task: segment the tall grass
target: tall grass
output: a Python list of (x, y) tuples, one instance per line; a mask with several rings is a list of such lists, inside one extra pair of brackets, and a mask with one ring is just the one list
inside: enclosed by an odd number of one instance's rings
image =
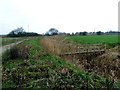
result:
[(2, 61), (5, 62), (8, 60), (21, 59), (28, 59), (29, 52), (30, 46), (23, 44), (22, 44), (12, 47), (6, 51), (2, 53)]
[(46, 37), (41, 40), (41, 44), (45, 49), (47, 52), (55, 55), (61, 55), (75, 53), (91, 52), (100, 51), (104, 51), (106, 49), (105, 45), (101, 44), (93, 44), (89, 45), (89, 44), (84, 45), (76, 43), (68, 42), (63, 38), (58, 36), (52, 36), (50, 37)]

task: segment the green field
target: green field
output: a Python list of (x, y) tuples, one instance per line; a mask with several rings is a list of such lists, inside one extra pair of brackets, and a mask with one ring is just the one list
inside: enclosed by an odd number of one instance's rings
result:
[(116, 35), (99, 35), (101, 36), (97, 35), (95, 36), (70, 36), (64, 37), (68, 40), (73, 40), (71, 41), (79, 43), (84, 44), (118, 44), (118, 36)]
[[(101, 88), (105, 88), (109, 89), (111, 86), (115, 88), (120, 88), (120, 84), (115, 82), (115, 83), (111, 85), (109, 80), (97, 75), (92, 74), (92, 75), (84, 71), (79, 70), (77, 67), (56, 56), (47, 54), (44, 50), (40, 44), (40, 42), (41, 38), (39, 37), (35, 38), (32, 38), (29, 40), (22, 43), (11, 49), (12, 52), (15, 51), (15, 53), (11, 53), (8, 51), (3, 54), (3, 79), (2, 77), (3, 84), (3, 88), (17, 88), (15, 89), (21, 88), (26, 89), (24, 88), (31, 89), (56, 89), (54, 90), (61, 89), (65, 90), (70, 89), (81, 90), (89, 88), (95, 88), (99, 89)], [(23, 55), (28, 55), (27, 58)], [(21, 52), (19, 56), (18, 53), (18, 52)]]
[(5, 37), (7, 38), (0, 38), (0, 42), (1, 42), (0, 46), (8, 45), (9, 44), (17, 42), (23, 39), (24, 38), (9, 38)]

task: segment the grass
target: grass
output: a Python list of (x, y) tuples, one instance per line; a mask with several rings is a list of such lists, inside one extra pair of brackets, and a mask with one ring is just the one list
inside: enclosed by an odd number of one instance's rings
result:
[[(56, 56), (47, 54), (44, 50), (40, 45), (40, 37), (36, 37), (24, 42), (16, 47), (20, 47), (24, 48), (23, 51), (26, 47), (30, 47), (28, 52), (28, 58), (24, 58), (20, 56), (14, 59), (8, 58), (3, 64), (3, 80), (2, 78), (3, 84), (3, 88), (14, 88), (18, 89), (22, 88), (33, 89), (53, 89), (57, 90), (62, 89), (73, 89), (77, 90), (91, 88), (98, 88), (96, 89), (105, 88), (112, 88), (112, 86), (118, 88), (120, 88), (119, 85), (120, 85), (119, 83), (115, 84), (111, 84), (111, 81), (108, 80), (97, 75), (91, 75), (88, 73), (80, 70), (75, 66), (72, 64), (70, 64), (64, 60)], [(18, 52), (20, 52), (19, 49)], [(25, 48), (24, 46), (25, 44)], [(24, 52), (26, 52), (25, 50)], [(22, 51), (21, 53), (23, 53)], [(3, 60), (4, 62), (4, 59)]]
[(23, 39), (24, 38), (9, 38), (5, 37), (7, 38), (0, 38), (1, 43), (0, 46), (8, 45), (9, 44), (17, 42)]
[(118, 39), (118, 35), (97, 35), (95, 36), (68, 36), (64, 38), (67, 40), (72, 40), (70, 41), (82, 44), (106, 44), (110, 46), (114, 46), (120, 44), (119, 40)]

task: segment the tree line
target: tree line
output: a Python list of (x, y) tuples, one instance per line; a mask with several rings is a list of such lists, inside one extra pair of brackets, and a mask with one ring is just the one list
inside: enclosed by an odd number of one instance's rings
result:
[(39, 34), (34, 32), (25, 32), (25, 30), (21, 27), (13, 30), (8, 34), (6, 35), (9, 37), (21, 37), (34, 36), (39, 36)]
[(90, 35), (115, 35), (120, 34), (120, 32), (118, 31), (111, 31), (111, 30), (107, 32), (98, 31), (96, 32), (86, 32), (88, 31), (80, 32), (73, 33), (69, 34), (71, 33), (60, 32), (56, 29), (55, 28), (51, 28), (50, 30), (45, 33), (45, 35), (49, 36), (54, 35), (79, 35), (83, 36)]
[[(96, 32), (86, 32), (88, 31), (80, 32), (73, 33), (69, 34), (71, 33), (60, 32), (55, 28), (51, 28), (43, 35), (47, 36), (58, 35), (79, 35), (83, 36), (90, 35), (113, 35), (120, 34), (120, 32), (118, 31), (113, 31), (111, 30), (107, 32), (98, 31)], [(9, 37), (21, 37), (34, 36), (40, 36), (42, 35), (34, 32), (25, 32), (25, 30), (21, 27), (13, 30), (8, 34), (6, 35)]]

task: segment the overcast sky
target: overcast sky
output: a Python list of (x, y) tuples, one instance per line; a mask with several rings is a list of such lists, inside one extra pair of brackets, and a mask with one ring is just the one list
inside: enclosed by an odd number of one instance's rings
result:
[(8, 33), (12, 30), (17, 28), (18, 27), (23, 27), (27, 32), (28, 30), (28, 24), (29, 26), (29, 31), (31, 32), (44, 33), (50, 29), (51, 28), (55, 28), (59, 30), (61, 32), (74, 32), (87, 31), (89, 32), (98, 31), (100, 30), (105, 32), (106, 31), (112, 30), (117, 31), (118, 29), (118, 1), (120, 0), (0, 0), (0, 34), (6, 34)]

